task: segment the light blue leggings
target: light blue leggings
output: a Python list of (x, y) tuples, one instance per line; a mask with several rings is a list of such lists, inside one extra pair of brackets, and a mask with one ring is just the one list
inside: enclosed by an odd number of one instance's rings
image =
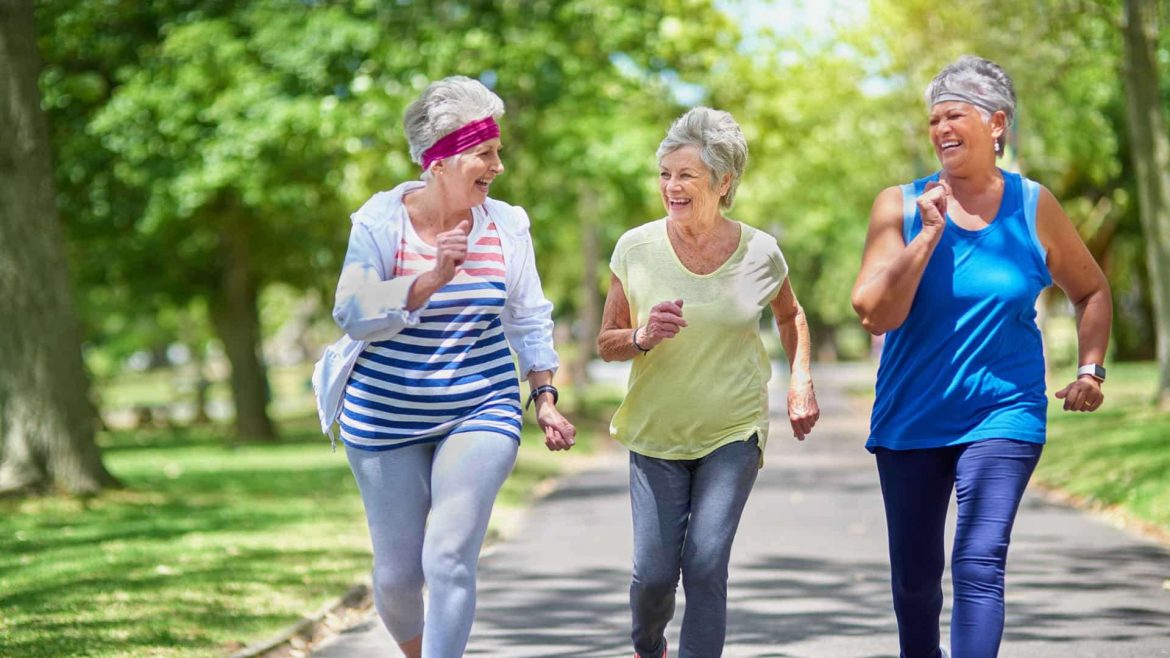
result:
[[(515, 464), (519, 444), (510, 437), (488, 431), (456, 434), (437, 443), (420, 444), (384, 451), (366, 451), (347, 446), (347, 455), (362, 495), (374, 552), (373, 586), (376, 609), (392, 637), (400, 644), (423, 634), (423, 658), (456, 658), (462, 656), (469, 637), (475, 611), (477, 563), (496, 495)], [(425, 583), (429, 596), (425, 619), (422, 592)]]

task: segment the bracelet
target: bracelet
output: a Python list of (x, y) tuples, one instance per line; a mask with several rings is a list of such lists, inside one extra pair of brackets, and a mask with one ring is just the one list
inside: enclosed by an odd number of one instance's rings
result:
[(637, 338), (637, 332), (639, 328), (635, 328), (632, 333), (631, 340), (634, 347), (641, 353), (645, 353), (649, 352), (651, 348), (644, 348), (638, 343)]
[(545, 385), (541, 385), (532, 390), (525, 406), (525, 410), (529, 409), (536, 398), (543, 393), (548, 392), (552, 394), (554, 402), (552, 403), (555, 405), (559, 399), (559, 394), (557, 388), (549, 383)]

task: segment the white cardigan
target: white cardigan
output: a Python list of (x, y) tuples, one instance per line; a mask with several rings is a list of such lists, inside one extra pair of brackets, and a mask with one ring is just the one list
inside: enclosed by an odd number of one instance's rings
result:
[[(347, 252), (336, 292), (333, 316), (346, 335), (325, 349), (323, 356), (315, 365), (312, 379), (322, 431), (332, 437), (332, 426), (340, 415), (345, 387), (357, 358), (369, 343), (390, 339), (405, 328), (418, 324), (420, 311), (427, 306), (408, 312), (405, 307), (410, 288), (419, 275), (393, 277), (394, 265), (407, 219), (402, 200), (405, 193), (423, 187), (426, 183), (413, 181), (376, 194), (351, 216), (352, 226)], [(560, 364), (553, 345), (551, 312), (554, 305), (544, 297), (535, 264), (528, 217), (522, 208), (488, 198), (482, 209), (496, 223), (504, 256), (506, 301), (501, 313), (501, 322), (509, 345), (518, 358), (521, 376), (526, 377), (532, 371), (556, 370)]]

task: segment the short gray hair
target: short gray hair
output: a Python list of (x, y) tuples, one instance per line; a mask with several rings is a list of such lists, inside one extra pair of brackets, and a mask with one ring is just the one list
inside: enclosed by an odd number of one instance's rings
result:
[[(996, 111), (1005, 112), (1007, 128), (1014, 124), (1016, 105), (1016, 96), (1012, 80), (1004, 69), (992, 61), (972, 55), (964, 55), (941, 71), (926, 88), (925, 95), (928, 109), (941, 102), (956, 101), (966, 102), (978, 108), (987, 119)], [(1008, 137), (1006, 130), (998, 139), (998, 148), (1001, 153)]]
[(728, 208), (732, 206), (738, 185), (747, 163), (748, 147), (744, 134), (730, 113), (705, 107), (696, 107), (685, 113), (672, 124), (656, 152), (659, 162), (667, 155), (684, 146), (695, 146), (699, 149), (701, 161), (711, 170), (711, 184), (714, 188), (724, 176), (730, 174), (731, 178), (729, 189), (720, 199), (720, 208)]
[(499, 97), (480, 82), (464, 76), (452, 76), (430, 83), (421, 96), (407, 107), (403, 123), (412, 161), (421, 166), (424, 153), (440, 139), (468, 123), (490, 117), (497, 119), (504, 114), (504, 103)]

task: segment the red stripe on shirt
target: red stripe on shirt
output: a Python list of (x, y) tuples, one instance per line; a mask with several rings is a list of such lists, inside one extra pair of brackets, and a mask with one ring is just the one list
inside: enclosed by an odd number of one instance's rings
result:
[(492, 276), (505, 277), (505, 273), (503, 269), (497, 268), (461, 268), (461, 271), (471, 276)]
[(469, 254), (466, 260), (469, 261), (491, 261), (500, 263), (504, 263), (504, 259), (502, 253), (482, 252), (474, 252)]
[(433, 255), (423, 254), (411, 251), (403, 251), (400, 257), (404, 260), (420, 260), (433, 261), (436, 257)]
[[(505, 262), (501, 253), (483, 252), (472, 252), (467, 255), (464, 261), (488, 261), (501, 263)], [(402, 260), (409, 261), (433, 261), (437, 258), (433, 255), (416, 253), (407, 251), (401, 254)]]

